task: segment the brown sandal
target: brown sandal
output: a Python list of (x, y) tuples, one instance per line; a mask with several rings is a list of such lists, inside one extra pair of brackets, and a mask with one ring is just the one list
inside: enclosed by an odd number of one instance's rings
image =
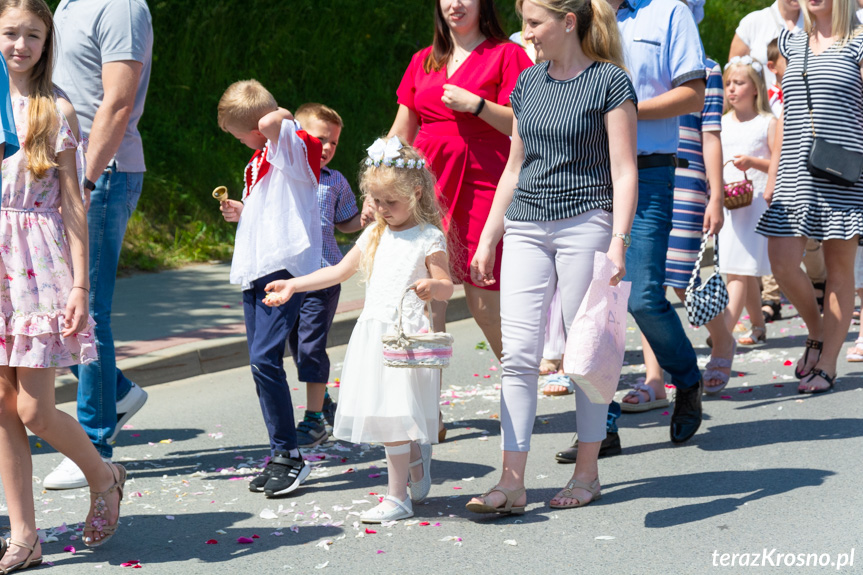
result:
[(0, 538), (0, 558), (4, 557), (9, 545), (14, 545), (31, 551), (24, 560), (18, 563), (5, 568), (0, 568), (0, 575), (7, 575), (13, 572), (39, 566), (42, 564), (42, 557), (36, 558), (32, 557), (35, 552), (35, 548), (39, 541), (38, 533), (32, 546), (14, 539), (4, 539)]
[[(577, 503), (568, 505), (557, 505), (549, 502), (549, 507), (556, 509), (568, 509), (582, 507), (601, 499), (601, 487), (597, 478), (589, 485), (577, 480), (573, 479), (568, 482), (566, 486), (554, 499), (566, 498), (569, 499), (574, 499)], [(591, 499), (584, 502), (574, 497), (571, 490), (576, 488), (586, 490), (591, 494)]]
[[(508, 490), (499, 486), (495, 486), (484, 493), (478, 498), (483, 500), (482, 504), (469, 502), (465, 505), (469, 511), (480, 514), (523, 514), (525, 510), (525, 506), (513, 506), (514, 502), (526, 492), (524, 487), (514, 490)], [(502, 493), (506, 498), (504, 505), (500, 507), (494, 507), (485, 502), (485, 498), (495, 491)]]
[[(119, 506), (123, 498), (123, 490), (127, 473), (123, 465), (108, 463), (111, 468), (112, 474), (115, 480), (112, 486), (101, 492), (91, 492), (91, 504), (94, 509), (92, 518), (89, 524), (85, 526), (83, 541), (85, 545), (92, 548), (100, 546), (109, 540), (116, 532), (119, 522)], [(103, 516), (108, 510), (106, 498), (115, 490), (119, 492), (118, 507), (118, 517), (114, 524), (109, 525)], [(96, 541), (92, 536), (96, 533), (102, 534), (100, 540)]]

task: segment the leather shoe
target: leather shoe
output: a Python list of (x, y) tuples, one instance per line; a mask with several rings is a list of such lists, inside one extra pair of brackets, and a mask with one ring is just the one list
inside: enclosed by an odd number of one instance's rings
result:
[(684, 389), (677, 388), (674, 404), (674, 408), (671, 420), (670, 430), (671, 442), (676, 443), (683, 443), (692, 437), (700, 427), (702, 420), (702, 402), (703, 380), (700, 380), (696, 386)]
[[(622, 448), (618, 432), (607, 432), (607, 436), (601, 443), (599, 454), (599, 458), (610, 456), (618, 455), (622, 453)], [(559, 463), (576, 463), (578, 448), (577, 438), (571, 447), (559, 452), (554, 456)]]

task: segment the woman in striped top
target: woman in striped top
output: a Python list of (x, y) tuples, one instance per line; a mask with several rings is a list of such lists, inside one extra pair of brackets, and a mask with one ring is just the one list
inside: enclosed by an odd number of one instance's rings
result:
[[(813, 175), (806, 168), (814, 140), (813, 134), (859, 154), (863, 152), (863, 77), (863, 28), (856, 17), (854, 0), (800, 0), (806, 23), (804, 30), (793, 35), (784, 30), (779, 36), (779, 50), (788, 61), (782, 84), (784, 96), (784, 123), (777, 131), (777, 143), (781, 143), (781, 153), (777, 155), (775, 145), (765, 197), (770, 205), (758, 224), (757, 231), (767, 236), (770, 263), (782, 291), (797, 309), (809, 332), (804, 353), (794, 372), (801, 380), (799, 393), (819, 393), (833, 389), (838, 357), (849, 327), (854, 306), (854, 263), (858, 242), (863, 234), (863, 178), (847, 187)], [(823, 317), (819, 312), (812, 285), (799, 267), (807, 238), (822, 240), (827, 272)], [(811, 122), (803, 71), (806, 64), (814, 113)]]
[[(606, 0), (517, 0), (516, 6), (524, 18), (525, 39), (533, 42), (542, 63), (522, 71), (510, 98), (515, 114), (511, 152), (471, 266), (472, 279), (479, 285), (494, 283), (495, 246), (503, 235), (505, 239), (501, 275), (501, 314), (503, 357), (501, 412), (503, 471), (497, 486), (467, 504), (469, 510), (480, 513), (521, 513), (526, 502), (524, 475), (536, 411), (538, 372), (547, 311), (556, 283), (560, 288), (565, 325), (570, 325), (590, 283), (595, 251), (606, 252), (619, 271), (609, 280), (615, 286), (625, 274), (625, 253), (636, 205), (637, 192), (635, 91), (623, 67), (623, 55), (615, 15)], [(579, 448), (575, 472), (566, 487), (549, 504), (555, 508), (584, 506), (600, 496), (597, 460), (601, 442), (605, 436), (607, 405), (591, 403), (581, 388), (576, 389)]]

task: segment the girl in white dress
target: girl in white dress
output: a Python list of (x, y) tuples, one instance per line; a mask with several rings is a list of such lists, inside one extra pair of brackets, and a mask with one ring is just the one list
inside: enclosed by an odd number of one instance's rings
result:
[(754, 192), (751, 205), (731, 210), (725, 210), (725, 224), (719, 234), (719, 248), (720, 268), (727, 274), (729, 298), (726, 319), (729, 329), (734, 329), (744, 306), (750, 314), (751, 331), (737, 341), (743, 345), (752, 345), (766, 341), (766, 329), (761, 308), (759, 277), (771, 274), (767, 248), (767, 238), (755, 231), (758, 221), (767, 208), (764, 196), (776, 124), (776, 120), (770, 109), (761, 64), (748, 56), (731, 58), (724, 71), (725, 97), (725, 114), (722, 119), (722, 146), (725, 165), (723, 176), (726, 184), (744, 180), (744, 171), (753, 184)]
[(272, 306), (284, 304), (295, 293), (322, 289), (345, 281), (359, 270), (365, 274), (367, 283), (364, 309), (351, 335), (344, 362), (333, 434), (336, 438), (358, 443), (384, 442), (388, 467), (388, 494), (379, 505), (365, 512), (361, 519), (366, 523), (403, 519), (413, 516), (412, 503), (424, 500), (430, 489), (431, 443), (437, 442), (440, 370), (427, 368), (391, 368), (383, 365), (382, 335), (395, 332), (399, 303), (406, 288), (413, 285), (415, 293), (404, 298), (403, 323), (405, 333), (416, 333), (430, 329), (423, 311), (427, 300), (447, 301), (453, 293), (440, 210), (435, 193), (435, 180), (418, 151), (394, 137), (386, 141), (379, 139), (369, 150), (369, 156), (360, 175), (360, 189), (374, 202), (376, 221), (365, 230), (355, 245), (340, 263), (305, 276), (271, 283), (264, 288), (269, 293), (264, 302)]

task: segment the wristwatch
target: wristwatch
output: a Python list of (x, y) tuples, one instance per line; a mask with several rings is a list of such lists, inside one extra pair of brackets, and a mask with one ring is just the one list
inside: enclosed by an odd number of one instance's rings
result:
[(85, 177), (83, 181), (83, 186), (85, 190), (92, 192), (96, 188), (96, 184), (87, 178)]
[(613, 237), (621, 238), (623, 240), (623, 244), (625, 248), (627, 248), (631, 246), (632, 240), (631, 235), (627, 233), (626, 234), (622, 233), (615, 233), (614, 232)]

